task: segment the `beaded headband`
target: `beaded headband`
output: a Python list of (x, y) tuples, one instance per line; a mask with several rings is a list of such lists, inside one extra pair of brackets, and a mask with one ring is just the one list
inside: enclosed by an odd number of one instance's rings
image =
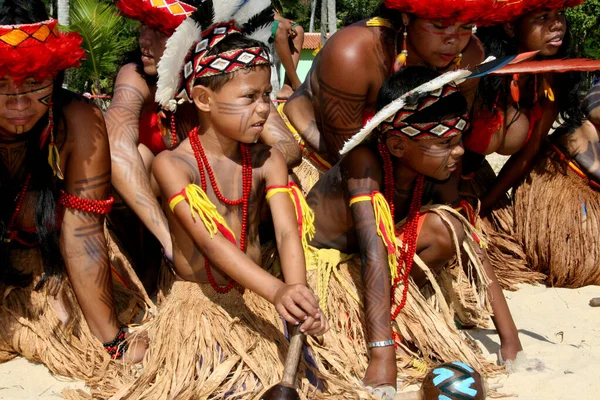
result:
[[(433, 104), (449, 94), (456, 92), (456, 87), (450, 86), (459, 84), (473, 73), (468, 70), (458, 70), (444, 73), (436, 78), (417, 87), (404, 94), (383, 108), (372, 118), (367, 122), (361, 130), (345, 143), (343, 147), (340, 151), (342, 155), (347, 153), (367, 139), (374, 130), (386, 123), (394, 127), (394, 118), (398, 119), (397, 117), (398, 111), (405, 109), (407, 106), (414, 103), (413, 99), (423, 98), (425, 96), (427, 100), (419, 105), (420, 110)], [(405, 134), (413, 138), (419, 138), (423, 135), (429, 134), (428, 138), (435, 137), (447, 137), (457, 133), (450, 133), (454, 130), (462, 130), (467, 129), (468, 125), (466, 115), (456, 119), (455, 123), (451, 123), (452, 120), (442, 122), (444, 129), (434, 126), (428, 127), (435, 130), (436, 134), (430, 130), (426, 132), (421, 131)], [(406, 129), (402, 121), (409, 117), (406, 115), (403, 119), (400, 114), (399, 127)], [(410, 126), (417, 126), (420, 124), (410, 124)], [(409, 111), (410, 115), (414, 114), (414, 111)], [(464, 123), (459, 120), (465, 120)]]
[(157, 66), (159, 76), (155, 98), (160, 105), (174, 112), (178, 104), (191, 100), (191, 92), (196, 79), (206, 77), (232, 73), (241, 69), (270, 64), (269, 52), (258, 46), (246, 49), (234, 49), (218, 54), (208, 54), (212, 48), (229, 35), (238, 34), (265, 43), (270, 38), (274, 15), (270, 0), (204, 0), (192, 14), (178, 27), (173, 35), (168, 39), (165, 50)]
[(191, 93), (196, 79), (232, 73), (242, 69), (248, 68), (261, 65), (270, 65), (269, 54), (263, 47), (254, 47), (242, 49), (235, 49), (221, 53), (207, 56), (207, 53), (217, 44), (228, 36), (234, 34), (241, 34), (240, 29), (236, 27), (234, 21), (224, 23), (216, 24), (202, 34), (203, 39), (196, 44), (185, 60), (184, 72), (180, 84), (181, 91), (177, 97), (185, 99), (189, 101), (191, 98)]
[(467, 112), (463, 115), (458, 117), (442, 121), (430, 123), (409, 123), (405, 122), (406, 119), (415, 114), (434, 104), (443, 98), (459, 92), (455, 84), (451, 82), (434, 91), (428, 93), (422, 98), (412, 104), (407, 104), (394, 115), (389, 118), (380, 125), (380, 133), (402, 134), (412, 139), (420, 139), (443, 138), (451, 137), (463, 133), (469, 126), (469, 113)]
[(75, 32), (65, 33), (58, 31), (57, 20), (51, 19), (39, 23), (16, 25), (0, 25), (0, 77), (7, 76), (12, 77), (17, 85), (29, 77), (40, 80), (56, 76), (59, 72), (79, 65), (81, 59), (85, 57), (85, 52), (81, 46), (82, 40), (81, 36)]
[(152, 29), (160, 31), (170, 36), (181, 23), (192, 13), (196, 10), (196, 8), (184, 2), (177, 0), (119, 0), (116, 5), (123, 15), (131, 19), (139, 21), (143, 24)]

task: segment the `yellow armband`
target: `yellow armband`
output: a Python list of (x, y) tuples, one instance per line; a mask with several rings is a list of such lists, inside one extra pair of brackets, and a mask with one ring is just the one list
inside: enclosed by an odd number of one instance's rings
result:
[(357, 203), (367, 201), (372, 203), (374, 212), (378, 235), (380, 236), (388, 252), (388, 264), (390, 271), (390, 275), (392, 283), (398, 276), (398, 249), (400, 244), (395, 234), (395, 225), (391, 215), (390, 207), (384, 196), (378, 190), (369, 195), (358, 195), (351, 198), (349, 204), (351, 206)]
[(191, 214), (195, 220), (198, 216), (202, 221), (212, 238), (217, 232), (221, 232), (227, 239), (236, 245), (236, 240), (235, 235), (232, 230), (228, 227), (226, 222), (222, 215), (217, 211), (216, 207), (210, 200), (205, 192), (198, 185), (190, 184), (181, 191), (173, 196), (169, 200), (169, 207), (174, 212), (175, 207), (184, 200), (189, 203)]
[(297, 221), (303, 249), (305, 253), (308, 251), (308, 240), (311, 240), (314, 236), (315, 232), (314, 221), (315, 217), (313, 212), (308, 205), (300, 189), (296, 184), (292, 182), (287, 186), (271, 186), (266, 189), (266, 199), (268, 202), (273, 195), (280, 193), (287, 193), (291, 198), (295, 208)]

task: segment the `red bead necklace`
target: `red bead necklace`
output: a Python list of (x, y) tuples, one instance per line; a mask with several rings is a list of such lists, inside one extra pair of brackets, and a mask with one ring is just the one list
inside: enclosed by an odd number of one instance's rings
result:
[[(248, 222), (248, 217), (249, 201), (252, 184), (252, 165), (250, 151), (247, 144), (240, 143), (240, 148), (242, 156), (242, 197), (237, 200), (231, 200), (225, 197), (218, 188), (214, 174), (199, 139), (197, 134), (198, 128), (194, 128), (188, 135), (191, 146), (199, 168), (202, 189), (206, 192), (207, 186), (205, 173), (207, 173), (212, 187), (215, 194), (221, 203), (232, 206), (242, 205), (242, 222), (239, 246), (242, 252), (246, 252), (246, 242)], [(218, 293), (228, 293), (237, 283), (232, 279), (226, 286), (221, 286), (217, 284), (212, 273), (208, 257), (205, 256), (205, 267), (210, 284)]]
[(15, 209), (9, 221), (7, 228), (7, 232), (8, 236), (3, 239), (5, 243), (9, 243), (17, 237), (17, 232), (14, 228), (17, 216), (22, 207), (29, 185), (31, 177), (31, 174), (28, 174), (22, 188), (15, 198), (15, 202), (16, 204)]
[[(406, 223), (404, 227), (403, 245), (400, 250), (400, 255), (398, 265), (398, 275), (392, 284), (391, 293), (391, 304), (393, 305), (395, 301), (396, 291), (398, 285), (402, 280), (403, 284), (402, 297), (399, 305), (391, 312), (391, 320), (395, 320), (400, 312), (405, 306), (407, 299), (409, 275), (414, 262), (418, 232), (418, 224), (424, 184), (424, 175), (419, 175), (416, 180)], [(387, 146), (383, 143), (379, 143), (379, 150), (384, 166), (384, 179), (385, 191), (384, 195), (390, 207), (392, 218), (395, 222), (394, 189), (395, 185), (393, 167)], [(405, 266), (404, 273), (402, 270), (403, 263)]]
[(171, 114), (170, 123), (170, 128), (171, 126), (170, 133), (171, 147), (169, 148), (173, 149), (177, 146), (178, 142), (177, 132), (176, 123), (176, 119), (174, 113)]

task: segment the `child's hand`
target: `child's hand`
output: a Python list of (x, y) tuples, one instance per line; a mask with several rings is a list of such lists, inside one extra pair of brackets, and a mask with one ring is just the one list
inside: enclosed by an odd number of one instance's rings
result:
[(319, 318), (315, 318), (310, 316), (304, 321), (300, 327), (301, 332), (307, 335), (318, 336), (322, 335), (329, 330), (329, 326), (327, 318), (321, 313)]
[[(289, 323), (295, 325), (303, 324), (304, 330), (312, 329), (314, 322), (323, 318), (319, 309), (318, 303), (318, 299), (310, 289), (304, 285), (300, 284), (290, 285), (286, 284), (279, 289), (275, 295), (274, 304), (278, 313)], [(306, 327), (303, 323), (308, 321), (309, 323)], [(312, 318), (311, 322), (308, 318)]]

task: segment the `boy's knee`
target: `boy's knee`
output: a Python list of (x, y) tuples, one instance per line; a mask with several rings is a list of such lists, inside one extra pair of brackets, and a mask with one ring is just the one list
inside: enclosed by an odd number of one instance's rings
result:
[(456, 253), (456, 241), (461, 244), (465, 237), (464, 231), (459, 220), (452, 216), (446, 214), (446, 217), (451, 226), (437, 214), (431, 213), (427, 216), (426, 224), (427, 222), (430, 241), (429, 239), (430, 245), (438, 256), (440, 260), (444, 260), (452, 258)]

